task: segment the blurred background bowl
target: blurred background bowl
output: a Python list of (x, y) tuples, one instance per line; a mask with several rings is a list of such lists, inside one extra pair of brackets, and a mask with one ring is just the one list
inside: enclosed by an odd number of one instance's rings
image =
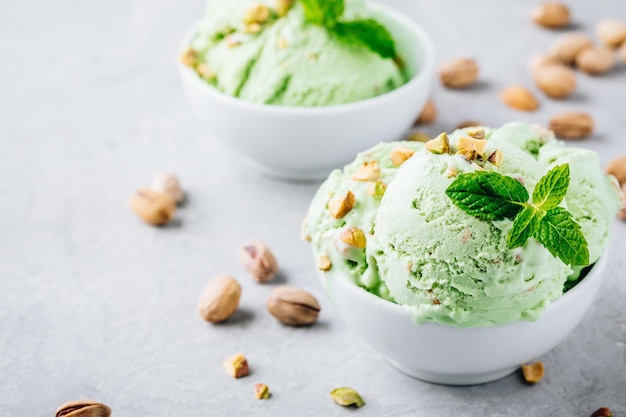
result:
[[(399, 139), (413, 124), (429, 96), (434, 78), (434, 50), (430, 38), (417, 23), (382, 5), (372, 4), (372, 9), (376, 11), (380, 22), (388, 28), (396, 41), (396, 46), (411, 79), (401, 87), (377, 97), (352, 103), (323, 107), (289, 107), (251, 103), (224, 94), (200, 78), (193, 69), (179, 63), (179, 70), (184, 90), (193, 110), (208, 133), (250, 160), (264, 172), (270, 175), (293, 180), (319, 179), (326, 177), (331, 170), (349, 162), (356, 153), (380, 142)], [(183, 47), (187, 47), (191, 33), (184, 39)]]

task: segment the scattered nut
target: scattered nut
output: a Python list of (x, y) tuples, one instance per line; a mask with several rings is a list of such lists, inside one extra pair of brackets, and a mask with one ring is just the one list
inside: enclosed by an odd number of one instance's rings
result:
[(415, 124), (428, 124), (432, 123), (436, 120), (437, 116), (437, 111), (435, 106), (432, 100), (428, 100), (424, 106), (420, 114), (416, 120)]
[(199, 63), (196, 67), (196, 71), (200, 77), (208, 81), (211, 81), (215, 79), (217, 75), (215, 72), (210, 69), (207, 65), (203, 63)]
[(575, 91), (577, 84), (576, 75), (573, 70), (563, 65), (550, 65), (539, 68), (533, 75), (535, 84), (548, 96), (557, 99), (562, 99), (568, 97)]
[(321, 308), (316, 298), (309, 293), (301, 289), (289, 286), (278, 286), (268, 296), (266, 305), (270, 314), (284, 324), (297, 326), (313, 324), (317, 319)]
[(350, 190), (344, 195), (336, 198), (329, 201), (328, 205), (329, 213), (333, 218), (338, 219), (343, 218), (347, 213), (351, 211), (353, 207), (355, 202), (355, 198), (354, 194)]
[(263, 4), (254, 4), (247, 10), (245, 15), (242, 21), (247, 24), (258, 23), (256, 24), (261, 24), (266, 22), (270, 16), (270, 11), (269, 7)]
[(273, 254), (265, 244), (259, 241), (254, 241), (251, 245), (247, 245), (242, 248), (239, 253), (239, 259), (242, 264), (255, 281), (262, 283), (270, 281), (275, 275), (278, 269), (278, 265), (276, 259)]
[(278, 16), (282, 17), (285, 16), (291, 7), (294, 1), (295, 0), (275, 0), (274, 5), (277, 12)]
[(610, 48), (616, 48), (623, 44), (626, 40), (626, 23), (619, 19), (611, 18), (607, 18), (600, 21), (596, 26), (596, 33), (603, 44)]
[(615, 64), (615, 58), (614, 51), (605, 47), (589, 47), (580, 52), (576, 57), (576, 66), (589, 75), (596, 75), (603, 74), (612, 70)]
[(156, 226), (164, 225), (170, 221), (174, 215), (176, 208), (175, 201), (168, 194), (149, 189), (139, 189), (131, 199), (130, 203), (133, 211), (147, 223)]
[(255, 398), (258, 399), (268, 399), (270, 395), (269, 388), (268, 386), (264, 384), (258, 383), (257, 385), (256, 383), (254, 390)]
[(488, 157), (488, 161), (498, 167), (501, 166), (504, 157), (503, 153), (499, 150), (496, 150)]
[(413, 132), (404, 140), (416, 142), (420, 142), (424, 143), (431, 139), (430, 138), (426, 133), (422, 132)]
[(237, 353), (226, 360), (223, 365), (226, 370), (232, 377), (237, 379), (249, 375), (249, 367), (246, 357), (241, 353)]
[(179, 57), (179, 61), (186, 66), (190, 67), (194, 67), (196, 63), (197, 59), (197, 53), (193, 48), (189, 47), (183, 51)]
[(365, 403), (361, 396), (353, 389), (348, 387), (334, 388), (330, 393), (331, 398), (336, 404), (347, 407), (348, 406), (354, 406), (359, 408), (365, 405)]
[(522, 365), (521, 367), (525, 381), (530, 384), (534, 384), (539, 382), (543, 378), (544, 372), (544, 365), (540, 362), (536, 362), (529, 365)]
[(625, 183), (621, 185), (622, 199), (621, 201), (624, 203), (621, 209), (618, 213), (618, 218), (623, 221), (626, 221), (626, 183)]
[(590, 417), (613, 417), (613, 413), (612, 412), (609, 408), (605, 407), (601, 407), (593, 413)]
[(445, 87), (452, 88), (465, 88), (477, 82), (479, 69), (478, 66), (474, 60), (467, 58), (461, 58), (446, 62), (440, 67), (439, 72), (440, 80)]
[(483, 126), (484, 124), (478, 121), (472, 120), (467, 120), (458, 124), (453, 130), (463, 129), (471, 127), (476, 127)]
[(378, 162), (375, 160), (369, 162), (365, 162), (352, 176), (351, 178), (356, 181), (372, 181), (378, 179), (380, 176), (380, 170)]
[(556, 56), (552, 54), (538, 54), (533, 56), (530, 60), (529, 64), (529, 68), (530, 72), (534, 75), (539, 69), (545, 66), (561, 64), (560, 60)]
[(109, 417), (111, 414), (111, 408), (104, 404), (88, 400), (80, 400), (76, 401), (72, 401), (64, 403), (56, 410), (55, 417)]
[(205, 320), (212, 323), (218, 323), (224, 321), (232, 316), (236, 311), (238, 307), (242, 289), (239, 283), (232, 277), (225, 275), (219, 275), (210, 280), (205, 287), (200, 297), (198, 307), (198, 311), (201, 317)]
[(514, 85), (508, 87), (501, 91), (500, 98), (504, 104), (512, 108), (523, 111), (535, 111), (539, 106), (539, 104), (533, 93), (523, 86), (518, 85)]
[(559, 38), (552, 44), (551, 51), (563, 64), (570, 65), (574, 63), (577, 54), (587, 47), (593, 46), (592, 40), (586, 34), (577, 32), (564, 35)]
[(399, 147), (394, 149), (390, 153), (390, 158), (393, 164), (397, 166), (400, 166), (416, 152), (408, 147)]
[(460, 137), (457, 143), (457, 147), (458, 151), (457, 154), (461, 154), (467, 157), (467, 159), (472, 160), (483, 156), (487, 143), (484, 139), (476, 139), (468, 137)]
[(154, 177), (152, 183), (152, 189), (169, 195), (176, 203), (180, 203), (183, 199), (184, 195), (179, 180), (175, 174), (168, 172), (158, 172)]
[(553, 131), (557, 137), (565, 139), (581, 139), (590, 135), (593, 131), (594, 127), (594, 123), (593, 119), (589, 114), (580, 112), (566, 112), (555, 115), (550, 121), (549, 129)]
[(317, 266), (318, 269), (322, 271), (327, 271), (331, 269), (332, 265), (332, 264), (328, 256), (325, 255), (321, 255), (318, 259)]
[(340, 240), (345, 243), (353, 247), (357, 248), (362, 249), (366, 247), (366, 239), (365, 235), (362, 230), (356, 227), (349, 227), (342, 230), (340, 234)]
[(621, 156), (614, 159), (607, 165), (606, 170), (607, 174), (613, 175), (622, 186), (626, 184), (626, 155)]
[(546, 2), (535, 7), (531, 14), (531, 19), (537, 24), (546, 28), (554, 29), (555, 28), (562, 28), (569, 25), (570, 21), (570, 13), (569, 9), (565, 4), (557, 2)]
[(383, 181), (377, 180), (376, 181), (370, 182), (368, 186), (367, 191), (368, 195), (372, 196), (373, 197), (379, 197), (383, 196), (386, 190), (387, 186)]
[(449, 144), (449, 140), (447, 134), (444, 132), (439, 135), (435, 138), (429, 141), (424, 144), (424, 148), (430, 152), (436, 154), (443, 154), (448, 153), (450, 149)]

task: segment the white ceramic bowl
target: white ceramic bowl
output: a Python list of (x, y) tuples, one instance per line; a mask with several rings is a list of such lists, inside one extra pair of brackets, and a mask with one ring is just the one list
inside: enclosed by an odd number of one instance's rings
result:
[[(393, 33), (399, 52), (413, 77), (409, 82), (393, 91), (374, 98), (348, 104), (313, 108), (302, 108), (255, 104), (231, 97), (219, 91), (200, 79), (194, 70), (179, 64), (179, 69), (184, 89), (192, 108), (204, 125), (208, 133), (256, 163), (263, 171), (272, 175), (290, 179), (310, 179), (325, 178), (329, 171), (351, 161), (356, 153), (383, 141), (398, 139), (410, 127), (428, 98), (432, 85), (434, 69), (434, 51), (430, 39), (420, 27), (409, 19), (385, 7), (372, 4), (372, 8), (377, 11), (379, 20)], [(184, 40), (183, 45), (188, 45), (189, 35)]]
[(489, 327), (459, 328), (430, 323), (416, 325), (402, 306), (386, 301), (358, 287), (339, 274), (328, 276), (332, 271), (322, 275), (322, 282), (341, 319), (360, 337), (383, 355), (396, 368), (409, 375), (426, 381), (451, 385), (466, 385), (483, 383), (499, 379), (512, 373), (522, 364), (548, 352), (563, 340), (580, 322), (589, 308), (601, 283), (606, 260), (604, 256), (580, 283), (547, 307), (536, 322), (524, 321)]

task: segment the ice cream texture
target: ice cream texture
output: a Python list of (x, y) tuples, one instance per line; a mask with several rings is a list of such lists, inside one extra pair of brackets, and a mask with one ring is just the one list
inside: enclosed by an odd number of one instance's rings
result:
[[(588, 244), (590, 265), (596, 262), (608, 245), (610, 223), (620, 206), (620, 194), (615, 179), (604, 173), (594, 152), (579, 148), (566, 147), (549, 132), (538, 127), (520, 123), (510, 123), (498, 129), (472, 128), (457, 130), (449, 136), (449, 152), (438, 153), (432, 146), (411, 142), (399, 142), (382, 144), (358, 155), (355, 161), (341, 170), (334, 171), (320, 188), (313, 200), (303, 226), (303, 233), (312, 243), (315, 258), (327, 257), (331, 264), (324, 272), (326, 279), (349, 279), (355, 284), (383, 298), (404, 306), (417, 323), (432, 322), (460, 327), (488, 326), (523, 320), (536, 320), (548, 305), (563, 294), (566, 282), (577, 279), (582, 266), (568, 265), (531, 237), (521, 248), (508, 249), (506, 236), (513, 225), (513, 220), (485, 221), (472, 216), (453, 204), (445, 191), (459, 175), (477, 171), (493, 171), (519, 180), (530, 194), (539, 180), (555, 165), (570, 164), (570, 184), (560, 206), (568, 210), (579, 225)], [(339, 219), (329, 215), (329, 203), (346, 195), (349, 190), (354, 196), (352, 208)], [(472, 158), (456, 153), (473, 135), (479, 138), (482, 157)], [(354, 181), (354, 174), (373, 164), (380, 166), (380, 176), (370, 175), (368, 181)], [(362, 231), (366, 242), (362, 247), (353, 247), (345, 237), (348, 229)], [(367, 193), (374, 181), (383, 181), (386, 186), (383, 196)], [(399, 165), (391, 161), (402, 148), (414, 151)], [(499, 156), (498, 160), (487, 160), (494, 154)]]
[[(194, 52), (194, 62), (200, 76), (223, 93), (251, 102), (287, 106), (307, 107), (336, 105), (367, 99), (395, 89), (406, 82), (406, 76), (393, 59), (382, 57), (361, 44), (340, 39), (325, 27), (308, 23), (305, 18), (303, 8), (299, 1), (292, 2), (264, 0), (213, 0), (208, 4), (206, 15), (195, 27), (189, 45)], [(362, 0), (345, 0), (344, 19), (361, 19), (376, 18), (375, 13), (367, 7)], [(256, 8), (260, 11), (256, 19), (250, 15)], [(282, 3), (288, 5), (283, 12), (277, 5)]]

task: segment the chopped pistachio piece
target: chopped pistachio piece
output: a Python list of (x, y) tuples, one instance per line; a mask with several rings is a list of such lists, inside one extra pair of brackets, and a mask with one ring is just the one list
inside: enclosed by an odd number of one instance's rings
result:
[(504, 155), (503, 154), (500, 150), (496, 150), (489, 156), (488, 161), (498, 167), (502, 165), (501, 164), (503, 160)]
[(209, 69), (207, 65), (203, 63), (199, 63), (196, 67), (196, 70), (199, 76), (204, 79), (210, 81), (215, 79), (216, 77), (216, 73)]
[(361, 396), (353, 389), (348, 387), (343, 387), (339, 388), (333, 389), (330, 393), (331, 398), (336, 404), (347, 407), (348, 406), (354, 406), (358, 408), (362, 407), (365, 403)]
[(349, 227), (341, 231), (340, 236), (341, 241), (349, 245), (357, 248), (362, 249), (366, 247), (366, 238), (364, 232), (360, 229), (356, 227)]
[(288, 45), (286, 39), (283, 37), (279, 37), (277, 40), (277, 45), (280, 49), (284, 49), (287, 48)]
[(351, 178), (356, 181), (374, 181), (380, 177), (380, 168), (377, 160), (366, 162), (353, 174)]
[(444, 132), (439, 135), (435, 138), (429, 141), (424, 144), (424, 148), (430, 152), (436, 154), (443, 154), (448, 153), (450, 149), (449, 144), (449, 140), (447, 134)]
[(322, 271), (327, 271), (331, 269), (332, 264), (328, 256), (324, 255), (322, 255), (318, 258), (317, 267), (318, 269)]
[(457, 146), (458, 152), (468, 157), (469, 161), (475, 159), (479, 156), (482, 157), (487, 143), (484, 139), (477, 139), (469, 137), (461, 137), (458, 141)]
[(393, 149), (390, 153), (390, 157), (393, 164), (397, 166), (400, 166), (416, 152), (408, 147), (400, 147)]
[(339, 219), (345, 216), (353, 207), (355, 202), (355, 198), (354, 194), (350, 190), (346, 194), (337, 198), (330, 200), (328, 204), (329, 213), (334, 219)]
[(258, 23), (255, 22), (247, 24), (244, 28), (244, 33), (249, 34), (256, 34), (260, 32), (261, 32), (262, 27), (261, 26), (259, 23)]
[(484, 140), (486, 136), (485, 133), (484, 129), (470, 129), (466, 131), (466, 134), (472, 138), (482, 140)]
[(247, 24), (256, 23), (260, 24), (264, 23), (269, 19), (270, 15), (270, 10), (268, 6), (263, 4), (253, 4), (247, 11), (242, 21)]
[(379, 197), (383, 195), (385, 193), (387, 186), (383, 181), (377, 180), (378, 181), (371, 182), (368, 186), (367, 192), (369, 196), (375, 197)]
[(268, 386), (264, 384), (258, 383), (260, 384), (256, 384), (254, 390), (256, 400), (257, 399), (268, 399), (270, 394)]
[(291, 7), (293, 3), (293, 0), (275, 0), (275, 8), (278, 15), (278, 16), (283, 17), (285, 16)]
[(451, 165), (448, 165), (448, 167), (445, 173), (446, 177), (449, 178), (456, 177), (458, 174), (458, 170), (455, 166)]
[(194, 67), (196, 63), (197, 59), (197, 52), (189, 46), (179, 57), (180, 62), (189, 67)]
[(247, 360), (242, 353), (237, 353), (226, 360), (223, 364), (224, 367), (229, 374), (235, 378), (240, 378), (248, 375), (249, 371)]
[(544, 372), (544, 367), (542, 362), (536, 362), (529, 365), (522, 365), (521, 367), (525, 381), (530, 384), (534, 384), (539, 382), (543, 378)]

